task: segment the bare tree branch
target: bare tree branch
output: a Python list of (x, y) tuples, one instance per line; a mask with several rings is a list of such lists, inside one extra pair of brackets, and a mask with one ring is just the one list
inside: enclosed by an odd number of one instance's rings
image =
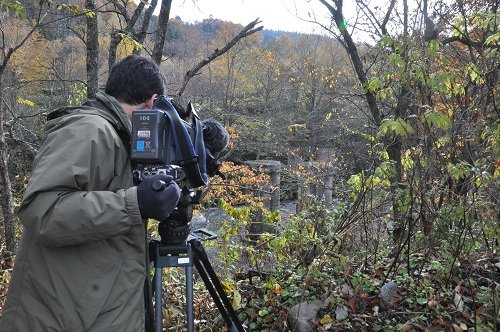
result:
[(230, 41), (221, 49), (217, 49), (211, 54), (206, 58), (199, 62), (194, 68), (190, 70), (185, 74), (183, 82), (180, 88), (177, 93), (177, 97), (181, 96), (191, 78), (195, 76), (202, 68), (211, 62), (218, 57), (225, 53), (235, 45), (237, 44), (239, 40), (248, 36), (263, 29), (263, 26), (255, 26), (262, 22), (257, 18), (246, 26)]
[(335, 7), (325, 0), (319, 0), (330, 12), (343, 38), (343, 44), (347, 51), (353, 64), (356, 73), (361, 84), (363, 85), (366, 99), (370, 109), (375, 125), (380, 126), (382, 119), (381, 113), (377, 104), (375, 95), (365, 87), (368, 81), (357, 47), (345, 26), (346, 25), (342, 10), (342, 0), (333, 0)]

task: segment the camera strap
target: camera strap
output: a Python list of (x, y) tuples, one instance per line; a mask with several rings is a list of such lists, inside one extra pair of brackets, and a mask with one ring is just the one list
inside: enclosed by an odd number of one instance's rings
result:
[(208, 182), (208, 177), (206, 169), (206, 155), (203, 137), (203, 127), (202, 123), (196, 116), (192, 116), (193, 138), (188, 132), (182, 122), (183, 122), (174, 106), (166, 97), (162, 96), (155, 101), (155, 105), (165, 112), (171, 126), (175, 143), (176, 153), (180, 157), (179, 164), (184, 170), (191, 185), (194, 188), (206, 185)]

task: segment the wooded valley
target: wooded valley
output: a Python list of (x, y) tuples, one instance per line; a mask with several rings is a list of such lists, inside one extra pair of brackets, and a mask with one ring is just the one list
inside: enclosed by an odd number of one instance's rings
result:
[[(497, 0), (424, 0), (409, 4), (407, 0), (386, 0), (384, 6), (372, 6), (369, 1), (315, 0), (332, 19), (319, 35), (266, 30), (258, 18), (246, 26), (213, 18), (188, 24), (169, 9), (172, 1), (80, 0), (0, 1), (0, 313), (23, 229), (15, 213), (29, 180), (33, 159), (39, 149), (48, 110), (65, 105), (80, 105), (104, 86), (111, 65), (132, 52), (153, 58), (167, 78), (167, 94), (185, 105), (191, 100), (201, 117), (221, 120), (232, 137), (229, 146), (221, 157), (223, 177), (213, 177), (195, 214), (210, 221), (211, 210), (224, 214), (217, 221), (217, 241), (208, 241), (206, 247), (217, 248), (212, 258), (240, 320), (254, 331), (500, 331), (500, 257), (498, 253), (500, 237), (500, 84), (500, 18)], [(183, 270), (167, 271), (164, 285), (167, 291), (164, 323), (168, 331), (183, 331), (184, 313)], [(202, 282), (195, 284), (195, 314), (199, 331), (223, 331), (223, 324)], [(297, 304), (313, 301), (318, 306), (311, 317), (292, 316)], [(255, 166), (248, 161), (277, 162), (280, 180), (274, 182), (268, 168)], [(278, 201), (292, 209), (272, 209), (268, 194), (278, 193)], [(357, 19), (345, 17), (347, 5), (357, 7)], [(151, 10), (162, 5), (158, 16)]]

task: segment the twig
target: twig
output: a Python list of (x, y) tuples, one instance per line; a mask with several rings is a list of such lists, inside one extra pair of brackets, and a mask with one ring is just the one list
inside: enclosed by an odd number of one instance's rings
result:
[(195, 76), (201, 69), (215, 59), (225, 53), (230, 49), (240, 40), (250, 35), (263, 29), (263, 26), (256, 27), (257, 24), (261, 23), (258, 18), (251, 22), (245, 27), (229, 42), (221, 49), (217, 49), (210, 55), (206, 58), (199, 62), (194, 68), (190, 70), (185, 74), (183, 83), (177, 93), (177, 96), (180, 97), (184, 91), (187, 85), (191, 78)]

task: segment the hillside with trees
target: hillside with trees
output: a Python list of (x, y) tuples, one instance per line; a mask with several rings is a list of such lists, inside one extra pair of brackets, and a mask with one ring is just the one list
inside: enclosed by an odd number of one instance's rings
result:
[[(408, 1), (388, 0), (386, 6), (374, 7), (364, 0), (348, 3), (358, 9), (356, 22), (347, 18), (343, 0), (317, 0), (332, 23), (319, 35), (266, 30), (257, 19), (245, 26), (213, 18), (189, 24), (170, 11), (171, 1), (162, 1), (159, 16), (152, 14), (158, 0), (135, 3), (118, 0), (25, 1), (3, 0), (0, 4), (0, 312), (23, 229), (15, 213), (29, 180), (32, 163), (43, 138), (43, 128), (48, 110), (65, 105), (80, 105), (104, 86), (111, 65), (132, 52), (153, 58), (167, 78), (167, 94), (184, 106), (191, 100), (201, 117), (221, 120), (231, 135), (230, 146), (221, 156), (223, 177), (213, 177), (195, 214), (210, 221), (212, 211), (224, 214), (217, 222), (218, 239), (205, 245), (218, 253), (211, 258), (242, 321), (254, 331), (288, 331), (302, 324), (316, 331), (500, 331), (500, 258), (498, 253), (500, 217), (500, 132), (499, 109), (500, 19), (497, 0), (459, 1), (424, 0), (410, 8)], [(163, 287), (168, 288), (164, 322), (169, 331), (182, 331), (185, 318), (183, 289), (179, 285), (183, 270), (167, 271)], [(223, 324), (206, 289), (196, 276), (195, 313), (200, 331), (220, 331)], [(266, 167), (254, 167), (251, 161), (279, 161), (279, 188)], [(297, 323), (296, 304), (315, 303), (314, 314)], [(281, 201), (294, 209), (272, 210), (268, 195), (277, 192)], [(360, 31), (371, 39), (363, 41), (356, 39)]]

